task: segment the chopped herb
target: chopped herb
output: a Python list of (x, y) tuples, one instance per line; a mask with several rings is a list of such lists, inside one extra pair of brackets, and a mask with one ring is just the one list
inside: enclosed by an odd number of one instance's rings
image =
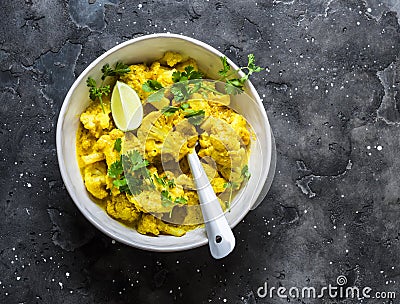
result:
[(218, 72), (221, 77), (220, 80), (224, 80), (226, 83), (225, 89), (228, 94), (233, 94), (235, 95), (241, 93), (243, 90), (244, 83), (248, 80), (249, 76), (256, 72), (259, 72), (264, 69), (260, 67), (255, 64), (255, 59), (254, 54), (248, 54), (248, 62), (246, 67), (240, 67), (238, 71), (241, 71), (245, 74), (240, 78), (228, 79), (233, 73), (229, 73), (231, 68), (227, 62), (227, 58), (225, 56), (220, 58), (223, 68)]
[(104, 106), (102, 98), (103, 95), (108, 96), (108, 95), (110, 92), (110, 86), (108, 85), (103, 85), (99, 87), (98, 88), (96, 82), (92, 77), (88, 77), (87, 82), (86, 80), (87, 85), (89, 88), (89, 96), (92, 101), (94, 101), (98, 98), (100, 102), (101, 108), (102, 106), (103, 113), (105, 113)]
[[(147, 160), (143, 159), (140, 153), (136, 150), (132, 150), (122, 156), (123, 166), (125, 170), (125, 174), (129, 188), (134, 195), (138, 194), (149, 187), (154, 188), (154, 184), (149, 171), (146, 167), (150, 164)], [(148, 183), (145, 182), (147, 179)]]
[(162, 114), (163, 114), (168, 117), (171, 116), (180, 109), (179, 107), (171, 106), (167, 106), (161, 109), (163, 110), (161, 110)]
[(119, 180), (115, 180), (113, 181), (113, 185), (117, 187), (118, 188), (122, 187), (127, 185), (127, 182), (125, 176), (124, 178)]
[(186, 199), (183, 197), (177, 197), (174, 202), (177, 204), (187, 204), (187, 199)]
[(103, 66), (101, 70), (103, 74), (101, 78), (103, 81), (108, 76), (119, 76), (127, 73), (131, 71), (130, 70), (129, 66), (120, 62), (117, 62), (114, 70), (109, 65), (108, 63)]
[(111, 165), (108, 169), (108, 176), (109, 176), (116, 179), (124, 172), (122, 164), (122, 162), (121, 157), (120, 159), (111, 164)]
[(227, 76), (227, 74), (230, 70), (230, 66), (227, 61), (227, 59), (224, 55), (223, 57), (220, 57), (222, 65), (223, 65), (223, 68), (222, 69), (218, 71), (218, 74), (222, 77), (226, 78)]
[(162, 190), (161, 193), (161, 200), (162, 206), (166, 207), (170, 206), (174, 204), (178, 204), (182, 205), (187, 204), (187, 199), (186, 199), (183, 197), (178, 197), (173, 200), (171, 196), (167, 190)]
[(159, 90), (163, 88), (162, 84), (155, 80), (149, 80), (142, 85), (142, 89), (146, 92), (154, 92)]
[(122, 139), (121, 138), (117, 138), (115, 141), (114, 145), (114, 149), (118, 152), (121, 152)]
[(124, 192), (130, 194), (131, 194), (131, 192), (127, 184), (127, 182), (126, 178), (123, 174), (124, 170), (123, 171), (122, 161), (122, 157), (120, 157), (120, 159), (111, 164), (111, 165), (108, 170), (108, 176), (115, 179), (112, 184), (121, 191), (119, 192)]
[(176, 185), (174, 181), (174, 179), (170, 180), (168, 180), (167, 183), (168, 188), (172, 188), (176, 187)]
[(243, 180), (249, 180), (251, 176), (251, 173), (249, 172), (248, 165), (246, 165), (242, 168), (241, 172), (241, 176), (245, 179)]
[(164, 179), (165, 177), (163, 178), (159, 177), (155, 174), (153, 174), (154, 177), (157, 183), (163, 186), (166, 186), (166, 183)]
[(146, 186), (143, 180), (148, 180), (151, 186), (153, 182), (151, 178), (148, 170), (146, 167), (149, 163), (147, 160), (143, 159), (139, 152), (135, 150), (126, 153), (128, 154), (121, 155), (120, 159), (111, 164), (108, 170), (108, 176), (115, 179), (112, 184), (122, 192), (125, 192), (129, 194), (139, 194)]
[(125, 154), (124, 156), (129, 162), (130, 167), (129, 167), (131, 171), (136, 171), (149, 165), (149, 163), (147, 160), (143, 159), (140, 153), (136, 150), (133, 150), (128, 152), (127, 157)]
[(188, 108), (189, 108), (190, 105), (187, 103), (181, 103), (180, 106), (180, 108), (184, 110)]
[(161, 198), (162, 206), (167, 207), (171, 205), (172, 203), (172, 198), (167, 190), (162, 190), (161, 193)]
[(172, 77), (173, 82), (175, 82), (175, 83), (184, 81), (197, 79), (201, 79), (203, 76), (201, 72), (195, 70), (194, 67), (189, 65), (190, 66), (186, 66), (183, 72), (177, 71), (173, 72)]
[(194, 125), (200, 125), (201, 123), (204, 119), (205, 115), (205, 111), (203, 110), (188, 110), (187, 112), (186, 110), (184, 117), (187, 118), (190, 123)]
[(155, 174), (153, 174), (154, 177), (157, 183), (165, 187), (172, 188), (176, 186), (176, 185), (173, 179), (171, 180), (169, 180), (167, 176), (161, 177), (160, 177)]
[(229, 189), (229, 199), (227, 203), (227, 206), (230, 206), (231, 200), (232, 202), (233, 189), (237, 189), (239, 186), (239, 184), (235, 182), (231, 181), (233, 182), (228, 182), (224, 184), (224, 187), (225, 189)]
[(161, 89), (152, 94), (148, 96), (147, 101), (148, 102), (154, 102), (161, 101), (164, 96), (165, 90), (164, 88)]
[(130, 72), (129, 66), (117, 61), (115, 69), (111, 68), (108, 63), (103, 66), (101, 70), (103, 74), (101, 78), (102, 82), (98, 88), (96, 82), (93, 78), (89, 76), (86, 81), (86, 83), (89, 88), (89, 97), (93, 102), (98, 98), (104, 114), (105, 112), (102, 96), (107, 96), (111, 92), (110, 85), (105, 85), (103, 83), (107, 76), (119, 76), (124, 74)]

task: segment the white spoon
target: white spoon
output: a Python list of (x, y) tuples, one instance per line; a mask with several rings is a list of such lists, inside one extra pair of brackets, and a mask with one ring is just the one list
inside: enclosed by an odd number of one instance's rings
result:
[(188, 161), (194, 180), (196, 186), (206, 230), (207, 235), (209, 242), (209, 246), (212, 256), (216, 259), (220, 259), (228, 255), (235, 248), (235, 238), (224, 215), (224, 213), (213, 189), (201, 164), (196, 151), (194, 151), (188, 155)]

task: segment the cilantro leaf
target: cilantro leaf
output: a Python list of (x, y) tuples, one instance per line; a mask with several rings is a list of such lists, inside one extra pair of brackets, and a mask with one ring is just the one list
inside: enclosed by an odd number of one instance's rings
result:
[(117, 138), (115, 141), (114, 145), (114, 149), (118, 152), (121, 152), (122, 139), (121, 138)]
[(241, 71), (245, 74), (239, 78), (235, 78), (231, 79), (232, 73), (227, 73), (230, 71), (230, 67), (225, 56), (221, 58), (221, 62), (223, 66), (221, 70), (217, 71), (221, 77), (220, 80), (226, 81), (225, 89), (226, 93), (232, 95), (236, 95), (242, 93), (243, 91), (244, 84), (253, 73), (262, 71), (263, 69), (255, 64), (255, 58), (254, 54), (248, 54), (248, 62), (246, 67), (240, 67), (238, 71)]
[(181, 205), (186, 204), (187, 204), (187, 199), (186, 199), (183, 197), (177, 197), (174, 202), (174, 203), (179, 204), (183, 204)]
[(114, 70), (109, 65), (108, 63), (103, 66), (101, 70), (103, 74), (101, 78), (103, 81), (108, 76), (119, 76), (124, 74), (130, 72), (130, 70), (129, 66), (120, 62), (117, 62)]
[(163, 88), (162, 84), (155, 80), (149, 80), (142, 85), (142, 89), (146, 92), (152, 92), (157, 91)]
[(162, 206), (167, 207), (171, 205), (172, 205), (172, 198), (167, 190), (162, 190), (161, 193), (161, 200)]
[(108, 169), (108, 176), (112, 177), (113, 178), (117, 178), (124, 172), (122, 164), (121, 157), (120, 160), (118, 160), (111, 164), (111, 165)]
[(189, 65), (190, 66), (186, 66), (183, 72), (177, 71), (173, 72), (172, 77), (173, 82), (175, 82), (175, 83), (184, 81), (198, 79), (202, 79), (203, 76), (201, 72), (195, 70), (194, 67)]
[(171, 196), (167, 190), (162, 190), (161, 193), (161, 200), (162, 206), (166, 207), (170, 206), (174, 204), (180, 204), (182, 205), (187, 204), (187, 199), (186, 199), (183, 197), (178, 197), (173, 200)]
[(116, 75), (122, 75), (130, 72), (130, 70), (129, 66), (121, 62), (117, 62), (114, 71)]
[(161, 113), (168, 117), (173, 115), (173, 114), (179, 110), (179, 107), (171, 106), (167, 106), (161, 109)]
[(176, 187), (176, 185), (174, 181), (174, 179), (170, 180), (168, 180), (167, 184), (168, 188), (172, 188)]
[(187, 112), (186, 110), (184, 117), (187, 118), (190, 123), (194, 125), (200, 125), (203, 120), (205, 116), (205, 111), (203, 110), (188, 110)]
[(103, 74), (101, 78), (103, 81), (108, 76), (112, 76), (113, 71), (111, 67), (110, 67), (108, 63), (106, 64), (102, 67), (101, 71)]
[(96, 81), (91, 77), (88, 77), (87, 81), (86, 79), (86, 83), (89, 88), (89, 96), (92, 101), (94, 101), (98, 98), (100, 102), (103, 112), (104, 114), (105, 112), (104, 106), (102, 98), (103, 95), (108, 96), (111, 90), (109, 85), (104, 85), (100, 87), (97, 87)]
[(161, 101), (161, 100), (164, 96), (165, 89), (163, 88), (152, 94), (147, 98), (147, 102), (154, 102)]
[(230, 71), (230, 65), (228, 64), (227, 59), (224, 55), (223, 57), (220, 57), (221, 62), (223, 66), (223, 68), (222, 69), (218, 71), (218, 74), (223, 77), (226, 77), (228, 72)]
[(241, 176), (245, 179), (243, 180), (249, 180), (251, 176), (251, 173), (249, 171), (248, 165), (246, 165), (242, 168), (241, 172)]
[(166, 186), (166, 183), (164, 179), (165, 178), (159, 177), (155, 174), (153, 174), (154, 177), (157, 183), (163, 186)]
[(93, 78), (89, 76), (86, 81), (87, 85), (87, 86), (91, 88), (91, 87), (95, 87), (97, 86), (96, 82)]
[(127, 157), (129, 162), (130, 168), (130, 170), (135, 171), (136, 171), (149, 165), (149, 163), (147, 160), (143, 159), (140, 153), (136, 150), (133, 150), (128, 152), (127, 156), (124, 155), (124, 157)]

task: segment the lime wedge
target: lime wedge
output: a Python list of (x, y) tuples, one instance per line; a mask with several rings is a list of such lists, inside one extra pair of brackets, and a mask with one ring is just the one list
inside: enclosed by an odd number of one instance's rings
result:
[(114, 121), (118, 129), (124, 131), (128, 131), (133, 130), (139, 127), (142, 121), (143, 117), (143, 107), (140, 99), (138, 95), (135, 90), (125, 83), (117, 81), (113, 89), (111, 100), (111, 110)]

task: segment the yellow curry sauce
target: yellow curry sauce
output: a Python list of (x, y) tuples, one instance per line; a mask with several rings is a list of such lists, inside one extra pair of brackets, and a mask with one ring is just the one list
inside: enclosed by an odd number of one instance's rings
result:
[[(104, 113), (99, 102), (92, 102), (81, 115), (76, 144), (78, 162), (86, 188), (96, 202), (103, 206), (108, 215), (124, 224), (134, 228), (140, 233), (153, 235), (166, 234), (182, 237), (187, 231), (199, 227), (202, 219), (200, 208), (188, 208), (199, 204), (192, 177), (185, 156), (199, 143), (198, 155), (203, 158), (203, 166), (224, 210), (229, 207), (230, 202), (244, 180), (242, 170), (247, 164), (250, 145), (250, 133), (245, 119), (228, 107), (229, 103), (229, 96), (210, 93), (206, 99), (195, 94), (186, 102), (191, 110), (204, 110), (206, 119), (197, 129), (178, 111), (169, 116), (160, 114), (160, 105), (154, 105), (145, 115), (141, 125), (134, 134), (129, 134), (129, 140), (125, 140), (126, 134), (115, 127), (111, 114), (109, 98), (104, 98)], [(129, 144), (138, 150), (145, 160), (149, 161), (148, 169), (153, 183), (158, 191), (168, 189), (171, 199), (182, 198), (187, 201), (185, 205), (164, 206), (159, 197), (148, 191), (133, 195), (122, 192), (113, 185), (113, 179), (107, 173), (111, 165), (121, 157), (121, 153), (114, 148), (116, 139), (121, 139), (123, 147)], [(172, 73), (177, 70), (182, 71), (187, 65), (199, 69), (194, 60), (172, 52), (166, 52), (162, 58), (148, 66), (144, 64), (130, 65), (130, 72), (120, 77), (120, 81), (125, 82), (137, 92), (143, 103), (150, 94), (142, 90), (142, 85), (148, 80), (156, 80), (165, 87), (173, 84)], [(162, 178), (170, 182), (174, 185), (167, 186), (158, 182)], [(171, 217), (175, 217), (175, 221), (170, 221)]]

